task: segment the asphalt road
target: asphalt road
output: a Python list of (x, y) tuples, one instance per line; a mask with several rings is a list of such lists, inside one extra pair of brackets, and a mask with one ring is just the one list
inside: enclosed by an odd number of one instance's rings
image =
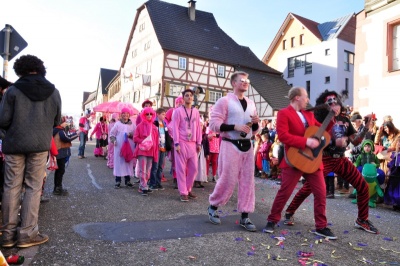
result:
[[(308, 261), (328, 265), (350, 265), (377, 264), (400, 265), (400, 213), (392, 211), (390, 207), (381, 204), (375, 209), (370, 209), (370, 219), (381, 232), (377, 236), (354, 228), (357, 211), (357, 207), (345, 196), (338, 195), (335, 199), (327, 199), (327, 214), (331, 229), (338, 236), (338, 240), (328, 241), (318, 238), (310, 231), (314, 229), (313, 214), (313, 197), (308, 198), (295, 215), (295, 226), (290, 227), (280, 224), (274, 236), (260, 232), (266, 224), (266, 219), (279, 186), (274, 182), (256, 178), (256, 210), (250, 217), (259, 230), (253, 233), (245, 231), (238, 223), (240, 216), (236, 211), (236, 192), (225, 207), (219, 208), (222, 225), (214, 225), (209, 222), (207, 214), (208, 196), (213, 191), (214, 183), (206, 183), (204, 188), (194, 188), (194, 193), (198, 194), (198, 199), (180, 203), (178, 190), (174, 190), (168, 163), (165, 172), (169, 181), (164, 183), (165, 191), (156, 191), (147, 197), (141, 196), (137, 191), (137, 183), (134, 189), (125, 187), (114, 189), (114, 178), (111, 169), (107, 168), (105, 159), (93, 157), (94, 141), (88, 143), (86, 151), (86, 159), (77, 159), (77, 141), (72, 148), (72, 157), (64, 178), (64, 185), (69, 191), (69, 196), (52, 196), (53, 184), (53, 173), (49, 175), (45, 193), (51, 200), (41, 205), (39, 221), (40, 231), (49, 235), (50, 240), (42, 245), (24, 249), (0, 249), (6, 255), (17, 253), (25, 256), (25, 265), (227, 265), (300, 265), (297, 252), (314, 252)], [(276, 237), (282, 236), (286, 239), (279, 246)]]

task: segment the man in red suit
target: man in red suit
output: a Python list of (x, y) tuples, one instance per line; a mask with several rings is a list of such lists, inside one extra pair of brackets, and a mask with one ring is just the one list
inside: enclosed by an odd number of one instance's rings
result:
[[(310, 174), (304, 173), (299, 170), (288, 165), (284, 158), (280, 164), (282, 180), (280, 188), (276, 196), (272, 206), (271, 212), (267, 219), (267, 225), (263, 231), (267, 233), (273, 233), (276, 224), (280, 221), (282, 211), (302, 175), (309, 183), (314, 195), (314, 216), (316, 229), (315, 234), (331, 239), (336, 239), (336, 237), (327, 226), (326, 209), (326, 194), (325, 183), (322, 169), (323, 169), (322, 163), (318, 170)], [(313, 149), (319, 146), (319, 140), (310, 137), (308, 138), (304, 137), (306, 130), (309, 126), (319, 126), (321, 125), (315, 118), (312, 112), (305, 110), (309, 102), (307, 91), (301, 87), (294, 87), (289, 90), (288, 96), (290, 103), (287, 107), (279, 111), (277, 117), (277, 133), (281, 142), (284, 144), (286, 154), (289, 147), (295, 147), (301, 149), (308, 147)], [(332, 109), (337, 116), (340, 111), (340, 106), (333, 106)], [(328, 131), (333, 126), (334, 122), (332, 120), (328, 126)]]

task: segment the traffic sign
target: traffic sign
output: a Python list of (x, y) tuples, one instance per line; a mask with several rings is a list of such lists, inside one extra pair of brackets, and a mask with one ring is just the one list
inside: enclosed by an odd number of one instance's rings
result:
[[(11, 60), (19, 53), (25, 48), (26, 48), (28, 44), (11, 25), (6, 24), (5, 28), (0, 32), (0, 52), (3, 59), (7, 60)], [(7, 38), (8, 36), (7, 36), (9, 32), (9, 38)], [(7, 56), (6, 58), (8, 52), (8, 59)], [(7, 50), (8, 47), (8, 51)]]

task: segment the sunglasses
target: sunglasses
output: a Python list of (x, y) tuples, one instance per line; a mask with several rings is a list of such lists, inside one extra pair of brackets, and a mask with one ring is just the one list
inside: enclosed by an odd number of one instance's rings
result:
[(325, 104), (331, 105), (336, 104), (337, 104), (337, 100), (336, 97), (329, 97), (325, 102)]
[(151, 113), (147, 113), (144, 115), (149, 116), (153, 116), (153, 114)]
[(239, 80), (240, 82), (250, 84), (250, 80), (248, 79), (243, 78)]

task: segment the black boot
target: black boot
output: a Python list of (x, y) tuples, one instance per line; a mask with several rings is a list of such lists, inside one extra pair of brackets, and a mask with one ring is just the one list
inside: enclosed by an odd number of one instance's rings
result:
[(60, 187), (55, 187), (53, 191), (54, 196), (55, 195), (62, 196), (67, 196), (69, 194), (67, 190), (62, 188), (62, 186), (58, 186)]

